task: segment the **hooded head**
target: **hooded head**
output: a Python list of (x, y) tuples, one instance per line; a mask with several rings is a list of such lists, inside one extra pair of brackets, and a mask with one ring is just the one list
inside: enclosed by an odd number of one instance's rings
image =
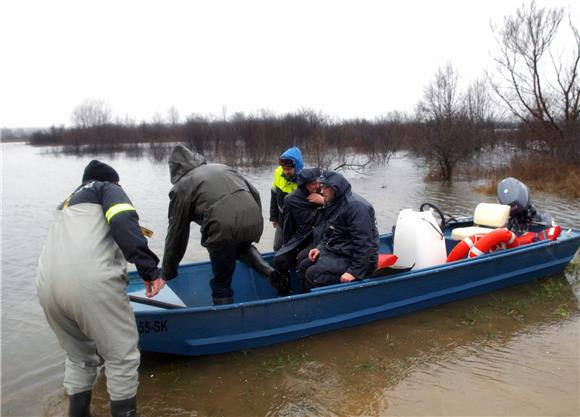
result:
[(298, 187), (304, 187), (308, 184), (312, 182), (317, 181), (321, 174), (321, 170), (318, 168), (304, 168), (297, 176), (297, 183)]
[(351, 193), (351, 185), (345, 177), (341, 174), (337, 172), (331, 171), (324, 171), (320, 177), (319, 176), (319, 181), (322, 187), (327, 187), (332, 189), (334, 193), (333, 200), (329, 202), (340, 200)]
[(169, 158), (170, 178), (172, 184), (176, 184), (182, 177), (190, 171), (202, 165), (207, 164), (204, 156), (198, 153), (190, 151), (188, 148), (181, 144), (178, 144), (173, 150)]
[(281, 166), (289, 165), (294, 167), (295, 171), (295, 175), (299, 174), (302, 170), (304, 166), (301, 152), (298, 147), (295, 146), (288, 149), (280, 155), (279, 160)]
[(82, 179), (83, 184), (90, 181), (97, 181), (117, 183), (119, 182), (119, 176), (115, 169), (108, 165), (97, 160), (93, 160), (85, 167)]

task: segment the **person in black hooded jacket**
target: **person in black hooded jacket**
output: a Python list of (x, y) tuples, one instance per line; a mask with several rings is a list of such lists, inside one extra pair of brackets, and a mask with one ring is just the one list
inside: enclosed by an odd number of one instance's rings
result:
[(297, 189), (286, 196), (284, 204), (286, 212), (286, 218), (283, 225), (283, 246), (276, 252), (273, 262), (274, 267), (279, 271), (283, 280), (279, 290), (280, 294), (286, 294), (290, 290), (289, 283), (289, 269), (306, 256), (313, 243), (319, 243), (314, 238), (314, 231), (321, 217), (324, 198), (318, 192), (318, 179), (321, 173), (320, 168), (308, 168), (302, 170), (297, 176)]
[(301, 262), (299, 266), (299, 272), (304, 283), (306, 289), (361, 279), (373, 273), (377, 267), (379, 238), (374, 209), (371, 204), (358, 194), (352, 192), (350, 183), (339, 173), (331, 171), (325, 171), (319, 180), (325, 201), (324, 211), (325, 223), (322, 239), (319, 245), (309, 251), (308, 258)]

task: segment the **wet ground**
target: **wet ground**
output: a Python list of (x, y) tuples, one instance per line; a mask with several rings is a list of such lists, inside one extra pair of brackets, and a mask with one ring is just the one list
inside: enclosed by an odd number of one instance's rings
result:
[[(580, 415), (580, 280), (580, 260), (576, 258), (576, 267), (554, 277), (408, 315), (266, 348), (215, 356), (194, 358), (149, 354), (143, 354), (140, 378), (139, 404), (142, 416), (310, 416), (393, 415)], [(61, 388), (64, 356), (38, 307), (34, 286), (36, 261), (55, 206), (75, 187), (89, 158), (55, 157), (24, 145), (2, 144), (2, 416), (63, 415), (67, 403)], [(423, 182), (423, 171), (401, 155), (386, 166), (373, 167), (365, 174), (346, 173), (354, 188), (375, 206), (380, 230), (390, 230), (400, 209), (414, 207), (430, 200), (448, 213), (468, 215), (479, 201), (495, 201), (495, 196), (481, 196), (473, 191), (473, 183), (456, 183), (451, 186)], [(121, 181), (140, 213), (142, 224), (156, 231), (150, 246), (162, 256), (169, 184), (167, 166), (144, 159), (101, 157), (119, 170)], [(552, 213), (560, 224), (580, 228), (580, 201), (534, 194), (537, 208)], [(269, 200), (270, 170), (254, 170), (244, 172), (261, 192), (265, 215)], [(94, 416), (109, 416), (104, 376), (99, 378), (95, 391)], [(206, 251), (198, 246), (199, 230), (194, 226), (185, 260), (206, 259)], [(272, 240), (272, 230), (267, 223), (259, 249), (269, 250)]]

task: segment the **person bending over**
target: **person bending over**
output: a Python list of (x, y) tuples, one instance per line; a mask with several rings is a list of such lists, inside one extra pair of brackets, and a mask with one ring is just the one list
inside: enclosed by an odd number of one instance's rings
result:
[(278, 273), (264, 261), (252, 242), (259, 242), (263, 229), (263, 221), (260, 196), (255, 187), (233, 168), (222, 164), (206, 163), (204, 156), (193, 152), (182, 145), (177, 145), (172, 152), (169, 161), (170, 175), (173, 186), (170, 192), (169, 221), (163, 260), (163, 276), (167, 280), (177, 277), (177, 268), (185, 253), (188, 243), (191, 221), (201, 226), (201, 243), (208, 251), (214, 276), (210, 283), (213, 301), (215, 305), (232, 303), (234, 294), (231, 285), (237, 259), (242, 260), (273, 282), (278, 282)]
[(99, 366), (104, 361), (112, 417), (136, 416), (136, 398), (140, 357), (135, 317), (126, 292), (128, 281), (126, 261), (134, 263), (140, 276), (145, 282), (148, 298), (156, 295), (164, 284), (157, 267), (159, 259), (148, 247), (146, 239), (142, 236), (137, 213), (127, 195), (118, 183), (120, 178), (113, 167), (93, 159), (85, 168), (81, 185), (59, 206), (40, 257), (36, 282), (39, 300), (48, 321), (66, 355), (64, 385), (69, 398), (69, 417), (89, 417), (91, 397)]

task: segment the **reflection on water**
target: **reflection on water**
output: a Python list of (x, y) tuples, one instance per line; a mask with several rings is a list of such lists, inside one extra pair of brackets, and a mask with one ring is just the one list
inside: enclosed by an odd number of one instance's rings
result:
[[(276, 346), (210, 357), (189, 358), (150, 354), (143, 354), (139, 400), (143, 416), (283, 415), (341, 416), (359, 415), (580, 415), (577, 395), (579, 388), (578, 326), (580, 322), (578, 272), (513, 288), (409, 315)], [(22, 145), (2, 145), (3, 171), (2, 274), (2, 415), (61, 415), (66, 405), (61, 388), (64, 357), (45, 321), (36, 299), (34, 280), (36, 263), (54, 208), (77, 184), (88, 158), (54, 157)], [(468, 182), (449, 185), (422, 182), (423, 170), (404, 158), (393, 158), (388, 167), (376, 166), (365, 175), (348, 173), (354, 189), (375, 205), (380, 230), (390, 229), (401, 208), (416, 207), (428, 200), (451, 214), (469, 214), (479, 201), (496, 201), (494, 196), (479, 196)], [(139, 212), (143, 224), (156, 232), (150, 245), (161, 256), (166, 225), (167, 193), (170, 187), (167, 165), (143, 159), (103, 158), (118, 169), (123, 184)], [(562, 225), (579, 227), (580, 203), (544, 195), (532, 195), (539, 210), (551, 212)], [(244, 172), (260, 191), (266, 218), (272, 169)], [(95, 416), (109, 415), (104, 378), (100, 378), (95, 391)], [(205, 250), (199, 247), (199, 228), (193, 227), (186, 260), (207, 258)], [(259, 248), (269, 251), (274, 233), (267, 223)]]

